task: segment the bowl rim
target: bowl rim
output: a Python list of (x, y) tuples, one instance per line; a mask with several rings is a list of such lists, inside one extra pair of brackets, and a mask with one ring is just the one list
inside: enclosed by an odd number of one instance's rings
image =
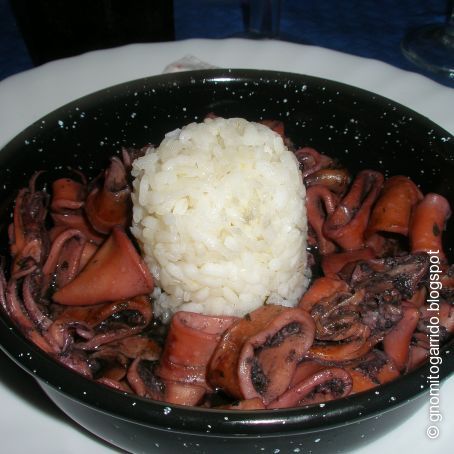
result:
[[(429, 361), (415, 370), (377, 388), (340, 399), (321, 404), (289, 409), (243, 411), (188, 407), (155, 401), (115, 390), (80, 375), (57, 362), (25, 338), (4, 313), (0, 309), (0, 348), (15, 362), (39, 382), (49, 386), (66, 397), (79, 403), (115, 417), (158, 429), (184, 433), (199, 432), (204, 423), (206, 436), (227, 435), (264, 437), (280, 434), (317, 432), (346, 425), (390, 411), (428, 392), (427, 377), (430, 372)], [(272, 79), (277, 82), (290, 79), (308, 82), (317, 82), (336, 89), (353, 90), (358, 97), (371, 97), (412, 115), (415, 121), (422, 121), (431, 126), (436, 133), (451, 136), (448, 132), (422, 115), (392, 100), (369, 91), (331, 80), (301, 74), (269, 70), (231, 69), (201, 70), (159, 75), (129, 81), (102, 89), (70, 102), (49, 113), (35, 122), (20, 133), (1, 149), (0, 153), (6, 150), (13, 149), (23, 142), (23, 138), (41, 130), (43, 120), (60, 116), (62, 112), (89, 103), (94, 99), (113, 96), (133, 87), (140, 89), (151, 84), (166, 85), (174, 83), (190, 85), (193, 80), (208, 80), (213, 83), (224, 83), (231, 80), (252, 79)], [(446, 379), (454, 370), (454, 338), (439, 349), (444, 361), (440, 366), (440, 381)]]

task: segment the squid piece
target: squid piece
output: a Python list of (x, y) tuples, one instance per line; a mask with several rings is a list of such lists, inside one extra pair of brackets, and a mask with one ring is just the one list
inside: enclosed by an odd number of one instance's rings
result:
[(30, 273), (24, 277), (22, 285), (22, 293), (23, 305), (29, 318), (33, 321), (34, 325), (42, 332), (48, 329), (52, 322), (52, 320), (39, 302), (39, 284), (41, 281), (40, 276)]
[(384, 178), (381, 173), (370, 170), (364, 170), (357, 175), (349, 191), (337, 206), (335, 211), (329, 215), (323, 226), (323, 232), (325, 236), (335, 242), (346, 251), (360, 249), (364, 247), (365, 240), (364, 236), (367, 226), (371, 209), (383, 185)]
[(203, 398), (206, 392), (205, 388), (201, 386), (188, 383), (183, 383), (160, 379), (155, 373), (155, 362), (151, 362), (138, 357), (132, 363), (128, 370), (127, 377), (128, 382), (135, 393), (142, 397), (150, 398), (159, 401), (163, 401), (174, 404), (193, 406), (198, 405)]
[(353, 266), (359, 261), (369, 260), (375, 258), (375, 253), (372, 248), (365, 248), (352, 251), (342, 252), (338, 253), (334, 253), (328, 254), (322, 257), (321, 265), (325, 276), (334, 276), (343, 270), (345, 266), (349, 265)]
[(400, 257), (370, 260), (366, 262), (358, 262), (350, 278), (350, 285), (356, 292), (364, 290), (364, 301), (359, 305), (362, 323), (366, 325), (374, 336), (383, 336), (399, 323), (403, 316), (403, 302), (411, 298), (419, 289), (427, 274), (429, 261), (427, 254), (417, 254)]
[(68, 307), (54, 320), (47, 333), (47, 338), (52, 339), (52, 343), (57, 345), (62, 353), (74, 348), (88, 351), (98, 349), (102, 345), (121, 340), (127, 337), (136, 335), (143, 331), (149, 324), (153, 318), (152, 308), (148, 298), (138, 297), (130, 300), (94, 306), (74, 307)]
[(411, 218), (409, 230), (409, 235), (411, 250), (413, 252), (438, 252), (440, 259), (445, 259), (442, 242), (442, 233), (446, 226), (447, 221), (451, 215), (451, 209), (449, 203), (446, 198), (438, 194), (432, 193), (428, 193), (421, 202), (416, 205)]
[(90, 305), (108, 301), (125, 300), (140, 295), (150, 294), (154, 286), (153, 278), (147, 266), (124, 231), (119, 227), (114, 227), (110, 236), (91, 259), (82, 271), (66, 285), (55, 292), (52, 300), (65, 305)]
[(54, 281), (57, 287), (62, 287), (66, 285), (74, 279), (85, 265), (88, 260), (96, 251), (96, 247), (91, 245), (87, 241), (86, 237), (78, 230), (72, 229), (68, 229), (59, 234), (52, 243), (48, 256), (42, 268), (43, 276), (43, 280), (41, 294), (44, 295), (47, 291), (52, 281)]
[(349, 373), (352, 378), (352, 394), (365, 391), (391, 381), (400, 376), (399, 370), (396, 367), (386, 356), (381, 350), (374, 350), (363, 358), (357, 360), (354, 364), (346, 365), (345, 368)]
[(338, 197), (327, 188), (323, 186), (318, 185), (307, 188), (306, 197), (307, 217), (309, 226), (313, 229), (316, 237), (316, 244), (321, 255), (332, 253), (336, 250), (336, 245), (325, 237), (323, 233), (323, 226), (327, 217), (334, 212), (339, 201)]
[(57, 361), (69, 368), (82, 375), (88, 378), (93, 378), (93, 374), (89, 364), (88, 364), (86, 356), (83, 352), (73, 352), (70, 354), (64, 353), (56, 356)]
[(385, 336), (383, 342), (384, 351), (396, 366), (399, 371), (404, 371), (408, 362), (410, 345), (413, 334), (417, 326), (419, 319), (419, 310), (410, 303), (404, 303), (402, 305), (402, 309), (403, 315), (401, 319)]
[(131, 363), (127, 373), (127, 380), (129, 385), (136, 394), (142, 397), (150, 398), (158, 401), (163, 400), (165, 387), (164, 383), (154, 374), (154, 367), (156, 363), (152, 361), (143, 360), (142, 358), (138, 357)]
[(310, 312), (315, 304), (324, 298), (328, 298), (340, 292), (349, 292), (349, 285), (344, 281), (336, 277), (321, 277), (315, 280), (303, 296), (298, 305), (302, 309)]
[(131, 360), (140, 357), (148, 361), (155, 361), (159, 359), (161, 353), (161, 349), (155, 341), (139, 335), (124, 338), (115, 342), (111, 342), (100, 347), (95, 351), (89, 355), (89, 363), (96, 379), (107, 379), (119, 382), (125, 378)]
[(298, 365), (293, 376), (290, 384), (290, 388), (293, 387), (304, 380), (313, 375), (324, 368), (326, 368), (326, 364), (311, 360), (307, 359), (303, 359)]
[(408, 250), (403, 246), (403, 242), (399, 240), (398, 236), (394, 235), (375, 233), (366, 239), (365, 244), (365, 248), (370, 248), (374, 251), (375, 257), (380, 257), (399, 256), (407, 254)]
[(287, 388), (297, 364), (305, 355), (314, 339), (313, 323), (308, 314), (298, 309), (279, 315), (267, 328), (248, 339), (243, 345), (238, 362), (238, 368), (240, 379), (240, 386), (243, 396), (248, 399), (261, 396), (265, 404), (273, 400), (283, 393)]
[(312, 345), (307, 354), (308, 358), (331, 363), (342, 363), (346, 361), (357, 359), (365, 355), (377, 344), (383, 339), (383, 334), (370, 335), (370, 328), (365, 325), (360, 325), (359, 329), (355, 336), (340, 342), (317, 342)]
[(276, 398), (285, 391), (290, 383), (298, 362), (303, 358), (313, 341), (315, 330), (314, 322), (307, 312), (297, 308), (288, 308), (276, 305), (268, 305), (255, 310), (247, 316), (233, 324), (225, 333), (213, 354), (207, 373), (208, 381), (212, 386), (220, 388), (233, 397), (239, 399), (261, 398), (265, 405)]
[(25, 310), (21, 301), (18, 296), (18, 284), (16, 279), (12, 278), (7, 282), (4, 276), (3, 270), (0, 270), (0, 280), (1, 290), (0, 294), (2, 307), (5, 312), (16, 324), (24, 333), (35, 328), (34, 324)]
[(151, 361), (158, 360), (161, 355), (161, 348), (157, 343), (157, 342), (143, 335), (140, 334), (127, 337), (104, 345), (98, 348), (91, 356), (91, 358), (96, 357), (96, 358), (103, 355), (111, 355), (115, 354), (120, 355), (125, 358), (134, 359), (139, 356), (144, 359)]
[(131, 212), (131, 200), (130, 196), (131, 192), (128, 182), (125, 166), (119, 158), (112, 157), (110, 167), (104, 172), (104, 181), (102, 186), (95, 186), (88, 195), (85, 204), (85, 212), (90, 223), (96, 231), (102, 234), (109, 234), (114, 226), (120, 226), (125, 228), (129, 223)]
[(13, 221), (8, 230), (10, 246), (10, 251), (13, 258), (13, 263), (11, 275), (17, 278), (23, 272), (35, 265), (41, 266), (47, 255), (49, 247), (49, 240), (48, 233), (45, 227), (45, 219), (47, 214), (48, 196), (44, 191), (35, 191), (35, 181), (40, 173), (35, 173), (31, 179), (28, 188), (21, 189), (15, 201), (15, 205), (13, 215)]
[(376, 326), (376, 321), (381, 319), (386, 306), (364, 302), (366, 292), (360, 288), (354, 294), (348, 293), (349, 287), (344, 281), (327, 277), (317, 279), (312, 287), (308, 290), (299, 304), (309, 310), (315, 322), (316, 328), (315, 338), (320, 341), (313, 344), (310, 348), (307, 357), (325, 362), (340, 363), (344, 361), (356, 359), (368, 353), (376, 344), (382, 340), (384, 327)]
[(178, 405), (195, 406), (200, 404), (206, 393), (206, 389), (202, 386), (180, 382), (176, 382), (169, 380), (164, 380), (164, 401), (169, 403)]
[(206, 369), (212, 355), (223, 334), (238, 318), (234, 317), (225, 317), (207, 316), (191, 312), (179, 311), (172, 318), (163, 353), (156, 371), (157, 375), (164, 379), (175, 381), (189, 382), (203, 386), (208, 389), (210, 388), (206, 382)]
[(266, 406), (272, 409), (296, 407), (329, 401), (347, 396), (350, 392), (352, 388), (352, 379), (349, 373), (345, 370), (338, 367), (325, 367), (312, 375), (293, 386)]
[(53, 321), (46, 331), (46, 336), (52, 344), (57, 346), (58, 351), (66, 354), (75, 343), (75, 337), (87, 340), (93, 338), (95, 334), (93, 329), (88, 325), (87, 320), (94, 307), (71, 307), (63, 310)]
[(310, 147), (304, 147), (295, 151), (295, 155), (300, 163), (300, 168), (302, 173), (303, 179), (312, 174), (322, 169), (329, 167), (333, 165), (333, 160), (329, 157), (325, 155), (321, 154), (314, 149)]
[(50, 207), (52, 211), (60, 213), (69, 210), (77, 210), (83, 207), (86, 194), (86, 189), (84, 185), (69, 178), (56, 179), (52, 184), (52, 197)]
[(418, 330), (425, 333), (431, 333), (431, 329), (429, 325), (431, 325), (430, 319), (434, 316), (438, 318), (439, 334), (440, 340), (442, 341), (454, 334), (454, 305), (441, 299), (436, 310), (426, 305), (423, 306), (419, 309), (420, 313), (420, 322), (418, 325)]
[(128, 359), (119, 354), (109, 354), (106, 352), (95, 352), (95, 354), (91, 355), (89, 361), (90, 367), (96, 379), (105, 379), (112, 380), (118, 383), (126, 377), (128, 366)]
[(61, 233), (65, 230), (70, 229), (78, 230), (90, 241), (96, 244), (101, 244), (105, 237), (94, 230), (87, 220), (83, 211), (86, 195), (86, 186), (85, 182), (82, 184), (69, 178), (62, 178), (53, 182), (52, 187), (52, 195), (50, 207), (51, 209), (51, 216), (54, 222), (54, 226), (50, 231), (50, 236), (52, 241)]
[(18, 294), (18, 283), (15, 278), (11, 278), (7, 284), (2, 268), (0, 268), (0, 306), (7, 315), (16, 325), (24, 335), (26, 337), (45, 352), (50, 354), (55, 353), (56, 349), (43, 337), (38, 327), (30, 317), (23, 303)]
[(85, 216), (81, 213), (76, 212), (58, 213), (53, 212), (49, 214), (53, 221), (54, 227), (49, 232), (50, 239), (52, 241), (62, 232), (69, 229), (79, 230), (88, 240), (96, 245), (100, 245), (105, 240), (106, 236), (100, 234), (94, 230), (88, 222)]
[(377, 201), (371, 213), (366, 233), (367, 238), (378, 232), (396, 233), (406, 236), (408, 235), (409, 225), (412, 210), (416, 203), (423, 199), (422, 193), (408, 177), (398, 175), (390, 178), (385, 181), (383, 188)]
[(427, 291), (426, 287), (423, 286), (416, 290), (411, 299), (410, 297), (407, 301), (415, 307), (418, 308), (422, 307), (425, 304), (426, 300)]
[(422, 364), (429, 358), (430, 341), (428, 333), (419, 332), (415, 332), (413, 335), (409, 351), (409, 356), (407, 364), (406, 372), (412, 371), (418, 367)]
[(151, 304), (148, 298), (143, 296), (139, 296), (128, 300), (116, 302), (102, 305), (90, 312), (86, 320), (87, 325), (93, 330), (94, 336), (87, 340), (76, 344), (77, 349), (90, 350), (98, 349), (99, 346), (131, 336), (135, 335), (143, 331), (150, 323), (153, 317), (153, 313)]
[(342, 341), (362, 334), (363, 327), (360, 316), (360, 309), (359, 305), (363, 301), (365, 292), (361, 290), (353, 294), (347, 293), (336, 293), (327, 298), (321, 300), (314, 305), (310, 313), (315, 323), (316, 328), (315, 337), (317, 340), (328, 341)]
[(349, 172), (345, 169), (341, 168), (324, 168), (308, 175), (304, 181), (307, 188), (312, 187), (315, 185), (319, 185), (327, 189), (337, 195), (342, 196), (347, 190), (351, 180)]
[(429, 268), (429, 259), (426, 253), (420, 253), (396, 257), (390, 257), (383, 259), (375, 259), (358, 263), (351, 276), (350, 285), (355, 288), (362, 288), (366, 289), (367, 294), (379, 296), (384, 300), (391, 300), (391, 297), (395, 297), (398, 301), (402, 299), (410, 299), (418, 289), (420, 284), (427, 275)]

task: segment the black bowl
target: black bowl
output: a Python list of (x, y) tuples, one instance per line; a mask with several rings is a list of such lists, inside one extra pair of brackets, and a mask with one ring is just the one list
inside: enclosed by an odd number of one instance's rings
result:
[[(454, 141), (450, 135), (429, 120), (394, 102), (363, 90), (319, 78), (285, 73), (245, 70), (209, 70), (158, 76), (134, 81), (103, 90), (66, 105), (38, 121), (10, 142), (0, 153), (1, 201), (0, 233), (2, 254), (7, 255), (6, 231), (12, 202), (18, 189), (26, 184), (35, 170), (46, 169), (49, 180), (65, 173), (67, 167), (79, 168), (93, 177), (122, 146), (141, 146), (147, 143), (159, 143), (165, 133), (193, 121), (201, 121), (209, 111), (227, 117), (238, 116), (250, 119), (280, 119), (284, 121), (287, 133), (297, 145), (308, 145), (337, 158), (354, 172), (364, 168), (376, 169), (388, 175), (399, 174), (409, 175), (425, 192), (438, 192), (453, 201)], [(51, 399), (73, 419), (98, 436), (131, 452), (177, 452), (180, 448), (192, 452), (230, 452), (237, 449), (241, 452), (341, 452), (371, 441), (402, 422), (423, 403), (427, 388), (428, 364), (380, 388), (325, 404), (296, 409), (243, 412), (180, 407), (152, 401), (115, 391), (84, 378), (57, 363), (25, 339), (8, 318), (0, 314), (0, 343), (3, 350), (17, 363), (34, 377)], [(442, 349), (441, 381), (454, 370), (453, 340)], [(451, 263), (453, 258), (454, 236), (444, 238)]]

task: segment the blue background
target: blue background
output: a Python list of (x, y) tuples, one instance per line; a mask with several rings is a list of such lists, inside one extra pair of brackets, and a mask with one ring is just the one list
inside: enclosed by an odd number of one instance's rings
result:
[[(405, 59), (400, 50), (400, 42), (406, 30), (412, 27), (431, 22), (441, 22), (445, 20), (447, 7), (446, 0), (301, 0), (283, 0), (281, 27), (282, 33), (296, 41), (328, 48), (360, 56), (378, 59), (403, 69), (419, 72), (447, 86), (454, 87), (454, 81), (443, 78), (420, 70)], [(175, 33), (177, 40), (192, 38), (225, 38), (242, 31), (242, 17), (240, 7), (240, 0), (174, 0), (174, 11)], [(16, 73), (33, 67), (32, 63), (11, 10), (8, 0), (0, 0), (0, 80)]]

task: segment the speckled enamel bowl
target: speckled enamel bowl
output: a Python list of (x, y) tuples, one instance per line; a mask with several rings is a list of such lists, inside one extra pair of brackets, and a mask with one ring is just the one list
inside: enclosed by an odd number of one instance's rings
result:
[[(62, 107), (31, 126), (5, 147), (0, 154), (2, 255), (7, 253), (6, 232), (12, 199), (36, 169), (46, 169), (52, 179), (68, 166), (80, 168), (92, 176), (105, 166), (108, 158), (122, 146), (139, 146), (149, 143), (158, 143), (166, 132), (195, 120), (201, 120), (209, 111), (227, 117), (238, 116), (250, 119), (282, 119), (288, 134), (297, 145), (309, 145), (328, 155), (339, 158), (353, 173), (367, 167), (389, 174), (409, 175), (425, 192), (434, 191), (454, 200), (454, 140), (445, 140), (451, 135), (425, 118), (395, 103), (368, 92), (326, 80), (296, 74), (245, 70), (210, 70), (159, 76), (138, 80), (103, 90)], [(427, 386), (428, 365), (375, 390), (315, 406), (289, 410), (241, 412), (179, 407), (143, 399), (106, 388), (82, 377), (55, 362), (27, 341), (3, 314), (0, 318), (0, 342), (3, 350), (18, 364), (33, 375), (52, 400), (75, 421), (100, 437), (131, 452), (246, 452), (251, 453), (344, 452), (376, 439), (405, 419), (424, 403)], [(441, 380), (454, 371), (454, 349), (452, 340), (442, 351)], [(450, 234), (445, 247), (452, 262), (454, 235)], [(448, 229), (454, 229), (453, 221)]]

